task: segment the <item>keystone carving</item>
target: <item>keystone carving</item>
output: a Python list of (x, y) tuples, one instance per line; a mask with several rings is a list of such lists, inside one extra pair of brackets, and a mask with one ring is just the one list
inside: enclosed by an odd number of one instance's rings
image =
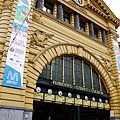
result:
[(40, 30), (36, 30), (32, 35), (30, 43), (31, 46), (35, 47), (36, 46), (34, 45), (39, 46), (44, 48), (48, 41), (48, 39), (53, 37), (55, 35), (49, 34)]
[(103, 58), (105, 57), (100, 56), (102, 59), (104, 63), (103, 64), (108, 71), (108, 72), (112, 72), (111, 65), (112, 67), (110, 60)]
[(13, 6), (13, 2), (8, 1), (4, 3), (4, 9), (12, 9)]

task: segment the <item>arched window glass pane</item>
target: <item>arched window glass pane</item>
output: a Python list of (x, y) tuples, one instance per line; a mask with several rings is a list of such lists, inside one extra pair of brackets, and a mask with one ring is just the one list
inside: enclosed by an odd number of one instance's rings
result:
[(86, 88), (90, 88), (91, 90), (91, 83), (90, 70), (90, 65), (85, 62), (84, 63), (84, 76), (85, 86)]
[(101, 83), (102, 91), (106, 93), (107, 93), (107, 91), (103, 82), (102, 81), (101, 79)]
[(40, 76), (42, 78), (50, 79), (50, 64), (51, 63), (47, 64), (45, 68), (43, 70)]
[(74, 61), (74, 69), (75, 73), (74, 71), (75, 75), (75, 85), (83, 87), (82, 86), (82, 60), (75, 58)]
[(99, 79), (98, 75), (96, 71), (92, 69), (93, 80), (94, 88), (94, 89), (99, 91), (100, 90)]
[(72, 83), (72, 57), (68, 56), (65, 56), (64, 59), (64, 75), (65, 83), (73, 84)]
[(59, 57), (55, 59), (52, 61), (52, 79), (60, 82), (62, 81), (62, 57)]

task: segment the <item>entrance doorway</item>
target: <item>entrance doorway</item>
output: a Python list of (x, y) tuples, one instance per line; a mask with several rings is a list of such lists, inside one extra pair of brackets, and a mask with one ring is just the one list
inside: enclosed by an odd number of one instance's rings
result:
[[(76, 116), (77, 115), (76, 112), (78, 106), (67, 105), (59, 104), (51, 103), (36, 101), (34, 101), (33, 105), (34, 109), (33, 116), (33, 120), (47, 120), (48, 117), (51, 117), (51, 120), (78, 120)], [(80, 120), (109, 120), (109, 111), (107, 110), (102, 110), (91, 108), (84, 107), (80, 107)]]

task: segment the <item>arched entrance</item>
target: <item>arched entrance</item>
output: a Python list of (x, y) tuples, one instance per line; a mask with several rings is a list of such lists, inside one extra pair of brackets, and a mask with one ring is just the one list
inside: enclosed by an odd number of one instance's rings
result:
[[(35, 94), (37, 93), (32, 90), (36, 88), (36, 84), (38, 80), (38, 78), (42, 72), (44, 67), (53, 60), (58, 57), (66, 55), (71, 55), (80, 57), (89, 62), (97, 71), (101, 77), (104, 84), (107, 90), (107, 91), (110, 95), (110, 102), (112, 105), (110, 106), (111, 110), (113, 110), (116, 116), (117, 112), (114, 110), (117, 108), (113, 106), (116, 104), (116, 100), (118, 101), (117, 95), (115, 99), (115, 101), (113, 100), (114, 95), (118, 93), (117, 92), (116, 87), (115, 87), (112, 79), (107, 70), (99, 60), (92, 54), (87, 50), (82, 47), (83, 46), (78, 46), (73, 44), (69, 44), (63, 43), (65, 44), (58, 44), (54, 46), (49, 46), (51, 47), (46, 48), (39, 53), (33, 60), (29, 65), (28, 74), (28, 78), (26, 88), (27, 89), (26, 93), (27, 95), (27, 90), (29, 93), (29, 91), (34, 94), (34, 98), (35, 100)], [(31, 98), (28, 96), (26, 96), (25, 107), (26, 105), (29, 109), (30, 107), (27, 105), (30, 105), (31, 101)], [(38, 95), (40, 96), (37, 96), (40, 101), (41, 96), (43, 95)], [(31, 104), (31, 108), (32, 108), (33, 104)], [(32, 75), (32, 79), (31, 77)]]
[(40, 76), (39, 77), (36, 88), (36, 92), (34, 98), (34, 109), (33, 120), (37, 120), (40, 117), (41, 120), (46, 120), (49, 116), (54, 120), (84, 120), (109, 120), (109, 112), (110, 108), (109, 103), (109, 94), (108, 94), (103, 82), (100, 74), (99, 73), (90, 62), (81, 57), (74, 55), (63, 55), (65, 56), (61, 56), (54, 59), (49, 63), (45, 66)]

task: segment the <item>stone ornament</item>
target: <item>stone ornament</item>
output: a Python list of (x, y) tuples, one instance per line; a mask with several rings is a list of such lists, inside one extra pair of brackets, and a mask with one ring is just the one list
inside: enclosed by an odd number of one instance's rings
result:
[(101, 60), (105, 63), (103, 63), (106, 69), (110, 72), (112, 72), (111, 65), (111, 61), (110, 61), (102, 56), (99, 56), (103, 59)]
[(8, 1), (4, 3), (4, 9), (12, 9), (13, 6), (13, 2)]
[(51, 34), (47, 34), (47, 33), (40, 30), (36, 30), (32, 35), (30, 43), (30, 45), (34, 47), (35, 45), (38, 46), (43, 47), (44, 48), (48, 41), (48, 38), (52, 38), (53, 35)]
[(42, 21), (42, 16), (41, 15), (39, 16), (35, 14), (34, 13), (32, 17), (33, 21), (34, 21), (38, 23), (42, 23), (40, 24), (44, 23)]

